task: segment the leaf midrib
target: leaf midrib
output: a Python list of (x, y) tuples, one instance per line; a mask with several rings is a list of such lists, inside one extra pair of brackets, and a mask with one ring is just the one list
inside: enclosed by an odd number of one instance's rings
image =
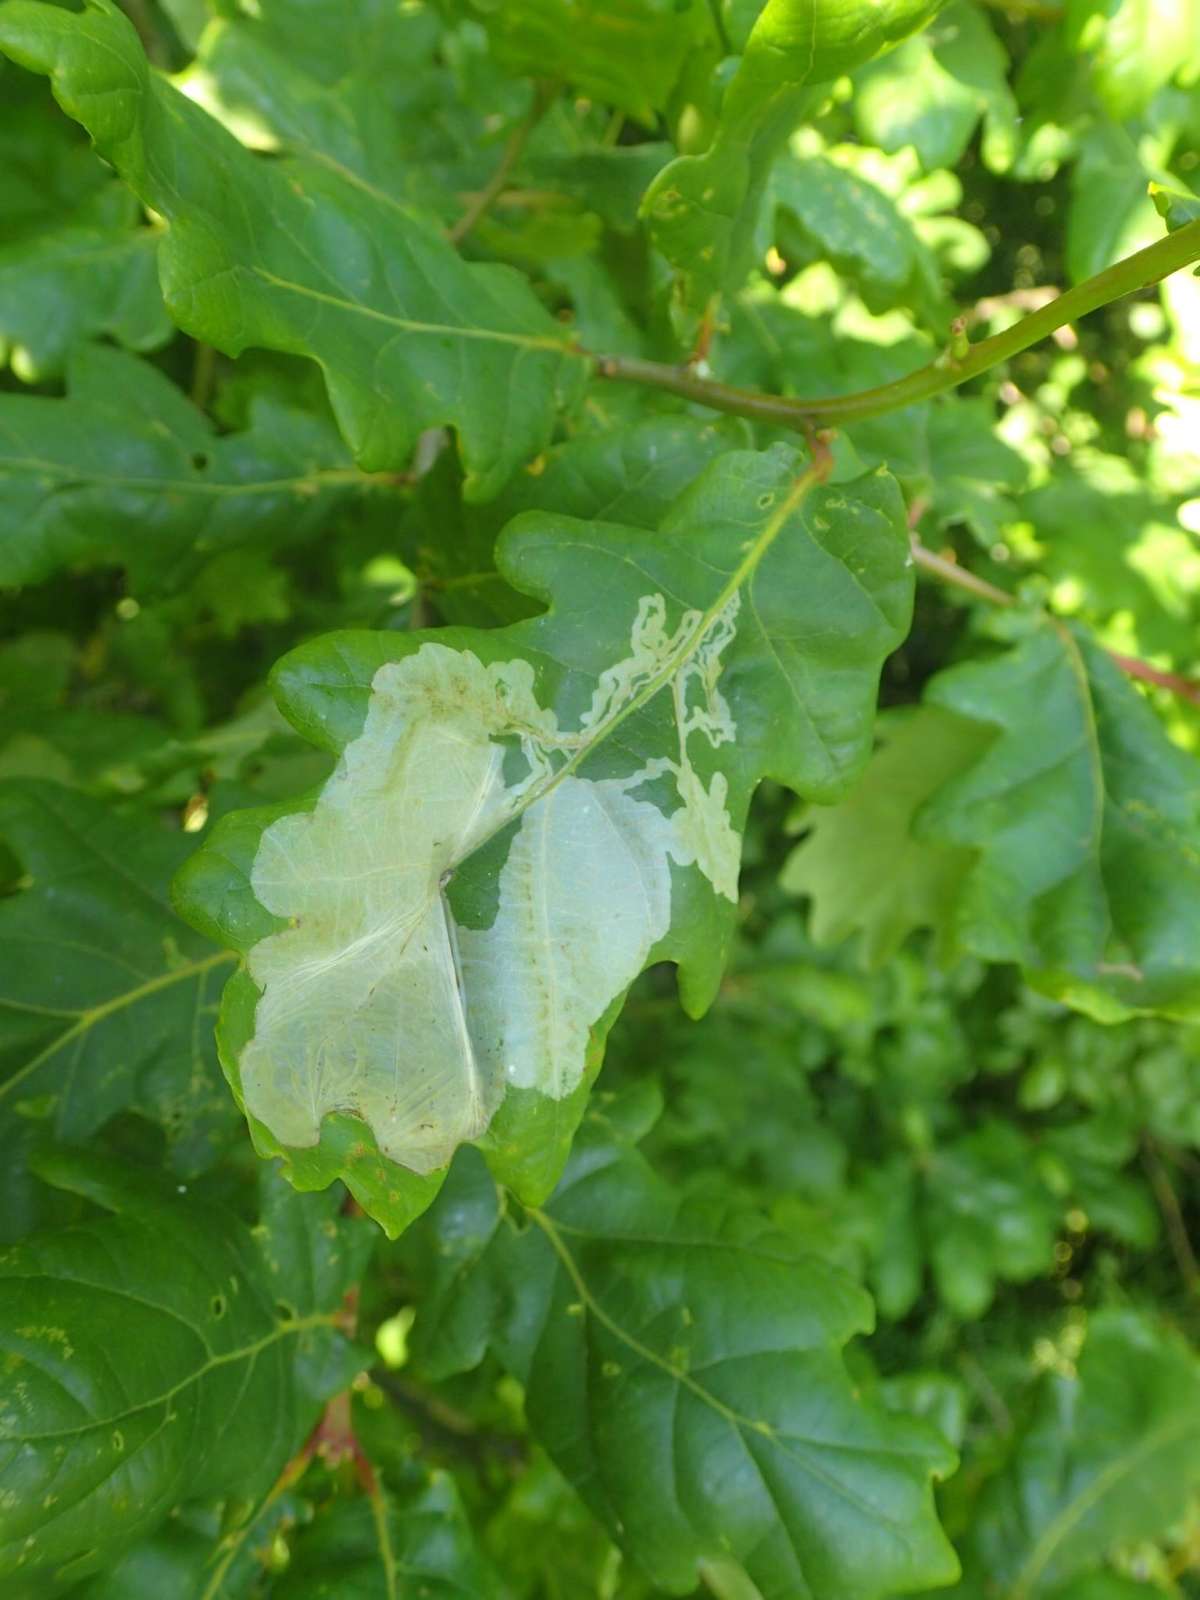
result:
[[(543, 1232), (586, 1309), (599, 1323), (643, 1361), (661, 1371), (719, 1415), (741, 1438), (752, 1458), (746, 1434), (755, 1434), (771, 1443), (784, 1458), (794, 1462), (800, 1470), (820, 1482), (832, 1493), (856, 1508), (865, 1518), (903, 1528), (904, 1524), (853, 1492), (845, 1483), (823, 1470), (817, 1462), (801, 1457), (788, 1447), (787, 1436), (765, 1419), (753, 1419), (729, 1406), (687, 1372), (644, 1344), (612, 1318), (596, 1300), (551, 1216), (536, 1208), (526, 1208), (526, 1213)], [(906, 1453), (875, 1444), (870, 1453), (906, 1457)], [(846, 1452), (857, 1447), (838, 1442), (833, 1448)], [(763, 1478), (764, 1489), (771, 1496), (770, 1487)]]
[(1113, 1486), (1127, 1476), (1149, 1456), (1195, 1431), (1195, 1419), (1191, 1415), (1171, 1419), (1140, 1440), (1135, 1446), (1098, 1473), (1074, 1499), (1066, 1504), (1049, 1523), (1023, 1563), (1008, 1595), (1008, 1600), (1030, 1600), (1040, 1578), (1061, 1544), (1075, 1527)]
[(320, 469), (283, 478), (252, 480), (245, 482), (214, 482), (195, 479), (109, 474), (102, 471), (70, 466), (36, 457), (16, 457), (0, 456), (0, 471), (29, 473), (55, 478), (85, 487), (142, 489), (154, 493), (173, 492), (216, 497), (249, 496), (294, 490), (301, 492), (306, 488), (342, 484), (368, 486), (377, 481), (372, 475), (353, 468)]
[(525, 349), (546, 350), (565, 358), (574, 356), (580, 359), (565, 340), (546, 335), (524, 334), (512, 331), (472, 327), (468, 325), (435, 323), (401, 317), (340, 295), (334, 295), (278, 276), (261, 267), (253, 266), (247, 269), (251, 274), (272, 287), (329, 305), (338, 310), (382, 322), (405, 333), (502, 343)]
[[(700, 617), (699, 623), (640, 690), (595, 727), (590, 738), (581, 739), (569, 758), (553, 772), (524, 790), (488, 831), (471, 839), (470, 849), (450, 867), (451, 878), (460, 867), (574, 772), (614, 730), (656, 696), (678, 673), (687, 660), (699, 649), (717, 618), (751, 576), (781, 531), (823, 476), (819, 470), (813, 467), (795, 479), (778, 508), (772, 513), (714, 599)], [(449, 878), (433, 891), (445, 901), (448, 921), (453, 921), (446, 895)], [(425, 909), (432, 905), (432, 896)]]
[[(160, 1393), (110, 1416), (95, 1418), (80, 1426), (43, 1432), (0, 1435), (0, 1441), (22, 1445), (58, 1439), (80, 1437), (98, 1428), (109, 1428), (143, 1412), (170, 1403), (176, 1396), (218, 1368), (245, 1360), (251, 1360), (287, 1336), (304, 1333), (317, 1328), (338, 1327), (341, 1321), (341, 1312), (326, 1312), (275, 1324), (271, 1331), (252, 1343), (209, 1358), (192, 1372)], [(11, 1282), (27, 1275), (18, 1274), (0, 1281)]]
[(796, 479), (781, 503), (752, 542), (739, 563), (701, 617), (700, 622), (640, 690), (595, 727), (592, 738), (581, 740), (569, 758), (556, 770), (524, 791), (512, 809), (483, 837), (473, 840), (470, 854), (474, 854), (533, 805), (544, 798), (581, 765), (608, 736), (658, 694), (674, 678), (685, 663), (699, 649), (719, 615), (749, 579), (785, 525), (820, 480), (820, 474), (812, 468)]

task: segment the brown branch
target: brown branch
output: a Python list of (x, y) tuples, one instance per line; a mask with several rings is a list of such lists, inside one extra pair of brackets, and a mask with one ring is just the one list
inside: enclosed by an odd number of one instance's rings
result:
[(207, 410), (216, 377), (217, 353), (213, 346), (205, 342), (197, 341), (194, 347), (192, 379), (190, 389), (190, 397), (194, 405), (201, 410)]
[(1141, 1154), (1143, 1163), (1162, 1216), (1170, 1244), (1186, 1290), (1192, 1296), (1200, 1292), (1200, 1270), (1178, 1199), (1155, 1140), (1148, 1134), (1143, 1137)]
[(1109, 651), (1111, 658), (1129, 676), (1164, 689), (1195, 704), (1200, 705), (1200, 682), (1178, 674), (1157, 669), (1145, 661), (1113, 651)]
[(448, 231), (448, 239), (457, 246), (466, 238), (500, 194), (521, 157), (530, 136), (552, 102), (557, 87), (539, 83), (535, 88), (533, 103), (528, 113), (515, 126), (506, 143), (499, 162), (487, 184), (473, 199), (461, 217)]
[(915, 564), (939, 579), (990, 603), (1007, 606), (1015, 605), (1016, 601), (1012, 595), (972, 573), (955, 562), (931, 551), (913, 534), (910, 541)]
[[(915, 534), (910, 535), (914, 563), (932, 576), (989, 603), (1010, 606), (1017, 604), (1015, 597), (971, 572), (954, 561), (930, 551)], [(1200, 682), (1182, 675), (1159, 669), (1144, 660), (1109, 650), (1110, 659), (1129, 677), (1158, 687), (1200, 706)]]

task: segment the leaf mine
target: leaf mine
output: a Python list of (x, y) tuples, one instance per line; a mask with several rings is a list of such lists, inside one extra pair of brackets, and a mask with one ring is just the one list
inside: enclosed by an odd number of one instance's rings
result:
[[(291, 924), (254, 945), (247, 965), (262, 994), (241, 1070), (246, 1105), (285, 1145), (312, 1146), (327, 1112), (349, 1111), (365, 1119), (386, 1156), (422, 1174), (443, 1166), (459, 1143), (480, 1136), (510, 1084), (560, 1099), (576, 1088), (584, 1069), (590, 1029), (639, 972), (671, 923), (671, 862), (698, 866), (721, 895), (735, 899), (740, 840), (725, 807), (726, 779), (717, 772), (707, 788), (688, 757), (688, 739), (698, 735), (714, 746), (735, 739), (735, 725), (718, 685), (722, 653), (734, 637), (737, 595), (708, 622), (691, 610), (670, 631), (664, 598), (642, 596), (631, 629), (629, 653), (602, 674), (577, 730), (560, 730), (554, 712), (537, 703), (532, 665), (523, 659), (485, 665), (473, 653), (433, 643), (375, 673), (363, 732), (350, 744), (311, 812), (281, 817), (265, 830), (252, 869), (252, 887), (262, 906)], [(621, 779), (580, 777), (578, 764), (646, 692), (669, 692), (676, 712), (678, 756), (657, 757)], [(499, 876), (497, 914), (486, 929), (458, 926), (445, 892), (455, 869), (515, 819), (518, 825)], [(678, 804), (669, 812), (633, 791), (671, 777)], [(516, 742), (525, 771), (515, 781), (505, 778), (506, 747)]]

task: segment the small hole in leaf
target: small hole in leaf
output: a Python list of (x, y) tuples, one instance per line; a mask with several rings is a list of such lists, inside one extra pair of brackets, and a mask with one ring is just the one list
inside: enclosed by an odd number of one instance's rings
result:
[(758, 508), (764, 510), (768, 508), (774, 503), (775, 497), (774, 493), (765, 493), (758, 498), (757, 503)]
[(210, 1308), (212, 1316), (216, 1319), (222, 1318), (225, 1314), (227, 1308), (227, 1304), (223, 1295), (218, 1294), (213, 1297), (210, 1303)]
[(295, 1319), (296, 1315), (295, 1308), (281, 1301), (276, 1303), (275, 1308), (276, 1315), (279, 1321), (284, 1322), (289, 1322)]
[(206, 452), (201, 451), (193, 453), (191, 459), (191, 463), (194, 469), (199, 470), (203, 470), (209, 466), (210, 458)]

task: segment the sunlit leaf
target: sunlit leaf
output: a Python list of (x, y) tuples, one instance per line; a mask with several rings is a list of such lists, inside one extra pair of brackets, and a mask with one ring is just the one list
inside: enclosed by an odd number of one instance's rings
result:
[(1007, 55), (984, 12), (974, 5), (959, 3), (942, 12), (924, 35), (905, 42), (893, 55), (860, 71), (854, 105), (856, 125), (863, 139), (889, 152), (913, 145), (927, 171), (957, 165), (982, 118), (984, 122), (982, 153), (991, 170), (1005, 171), (1012, 162), (1018, 118), (1016, 103), (1007, 79)]
[(819, 87), (893, 46), (931, 17), (945, 0), (888, 0), (883, 6), (839, 0), (768, 0), (754, 21), (736, 69), (724, 92), (716, 135), (705, 154), (681, 156), (662, 171), (647, 192), (643, 207), (653, 241), (676, 270), (679, 305), (685, 321), (701, 315), (715, 297), (739, 285), (761, 245), (758, 232), (771, 164), (794, 127), (819, 103)]
[[(266, 1493), (315, 1414), (315, 1399), (297, 1386), (294, 1364), (312, 1334), (329, 1337), (341, 1290), (302, 1315), (279, 1314), (254, 1240), (233, 1214), (190, 1197), (154, 1199), (151, 1186), (93, 1158), (71, 1156), (42, 1164), (48, 1180), (84, 1194), (115, 1214), (62, 1231), (42, 1234), (0, 1252), (3, 1310), (0, 1331), (9, 1377), (0, 1414), (0, 1564), (9, 1592), (24, 1598), (95, 1570), (162, 1520), (180, 1500), (222, 1493), (233, 1484), (249, 1499)], [(344, 1344), (337, 1378), (347, 1377)]]
[(1135, 649), (1189, 667), (1193, 661), (1200, 617), (1200, 562), (1194, 553), (1194, 541), (1178, 526), (1176, 505), (1120, 455), (1079, 449), (1046, 480), (1020, 499), (1021, 515), (1030, 522), (1038, 543), (1038, 567), (1057, 585), (1056, 602), (1093, 626), (1120, 627), (1123, 640)]
[(0, 585), (37, 582), (68, 566), (109, 561), (125, 566), (135, 590), (176, 585), (194, 575), (203, 562), (243, 543), (270, 544), (310, 537), (361, 480), (332, 429), (299, 410), (284, 411), (265, 398), (254, 407), (254, 425), (247, 433), (218, 436), (209, 422), (155, 368), (114, 351), (96, 347), (80, 352), (70, 366), (66, 399), (0, 395)]
[(1126, 121), (1144, 111), (1157, 91), (1192, 61), (1200, 20), (1200, 14), (1192, 0), (1174, 0), (1169, 6), (1155, 5), (1152, 0), (1123, 0), (1102, 4), (1095, 0), (1072, 0), (1067, 9), (1067, 34), (1075, 48), (1088, 52), (1092, 83), (1107, 111), (1116, 121)]
[[(928, 1479), (944, 1472), (952, 1456), (934, 1432), (914, 1420), (886, 1417), (855, 1393), (843, 1369), (840, 1346), (870, 1324), (870, 1303), (851, 1281), (758, 1221), (714, 1200), (690, 1202), (656, 1176), (632, 1146), (645, 1122), (640, 1104), (627, 1130), (594, 1116), (553, 1202), (519, 1229), (493, 1209), (491, 1227), (464, 1237), (457, 1224), (470, 1195), (491, 1187), (480, 1168), (465, 1163), (423, 1229), (435, 1242), (443, 1225), (450, 1228), (449, 1260), (439, 1263), (434, 1318), (421, 1335), (427, 1359), (442, 1372), (478, 1358), (487, 1339), (523, 1384), (533, 1432), (609, 1530), (669, 1594), (690, 1594), (704, 1563), (726, 1561), (745, 1569), (762, 1594), (874, 1595), (952, 1579), (956, 1563), (931, 1519)], [(739, 1314), (730, 1318), (732, 1281)]]
[[(183, 877), (180, 902), (189, 916), (245, 954), (225, 1007), (224, 1056), (264, 1149), (286, 1148), (308, 1183), (344, 1171), (324, 1136), (371, 1145), (414, 1173), (435, 1174), (460, 1142), (488, 1134), (493, 1161), (521, 1191), (540, 1199), (557, 1175), (614, 1006), (648, 960), (677, 960), (685, 1006), (698, 1013), (712, 999), (736, 903), (741, 831), (753, 786), (767, 774), (813, 796), (841, 792), (865, 759), (878, 666), (906, 627), (911, 579), (895, 486), (881, 474), (844, 489), (814, 489), (790, 450), (726, 454), (709, 468), (652, 532), (530, 512), (505, 533), (498, 565), (510, 584), (552, 601), (547, 615), (487, 633), (334, 636), (293, 653), (276, 673), (282, 707), (301, 729), (342, 756), (316, 803), (294, 816), (248, 814), (225, 823)], [(378, 1216), (392, 1205), (345, 1171), (347, 1181)]]
[(149, 68), (132, 27), (109, 0), (99, 0), (79, 15), (22, 0), (8, 0), (0, 12), (0, 45), (23, 64), (50, 75), (59, 103), (80, 120), (135, 193), (168, 222), (158, 262), (168, 309), (186, 331), (234, 355), (254, 344), (309, 357), (322, 366), (339, 423), (357, 460), (367, 468), (403, 468), (422, 428), (448, 423), (457, 429), (472, 495), (494, 494), (513, 469), (547, 442), (556, 407), (579, 391), (583, 364), (569, 353), (567, 333), (537, 302), (527, 284), (506, 268), (465, 265), (429, 220), (321, 165), (269, 162), (257, 157)]
[(135, 1109), (163, 1126), (183, 1174), (209, 1166), (231, 1132), (211, 1034), (221, 981), (228, 973), (229, 957), (199, 938), (173, 913), (166, 884), (189, 848), (181, 837), (122, 816), (77, 792), (47, 784), (13, 780), (0, 785), (0, 835), (29, 875), (23, 886), (0, 901), (1, 984), (0, 1038), (5, 1069), (0, 1087), (0, 1125), (10, 1129), (30, 1117), (63, 1141), (83, 1141), (119, 1110)]

